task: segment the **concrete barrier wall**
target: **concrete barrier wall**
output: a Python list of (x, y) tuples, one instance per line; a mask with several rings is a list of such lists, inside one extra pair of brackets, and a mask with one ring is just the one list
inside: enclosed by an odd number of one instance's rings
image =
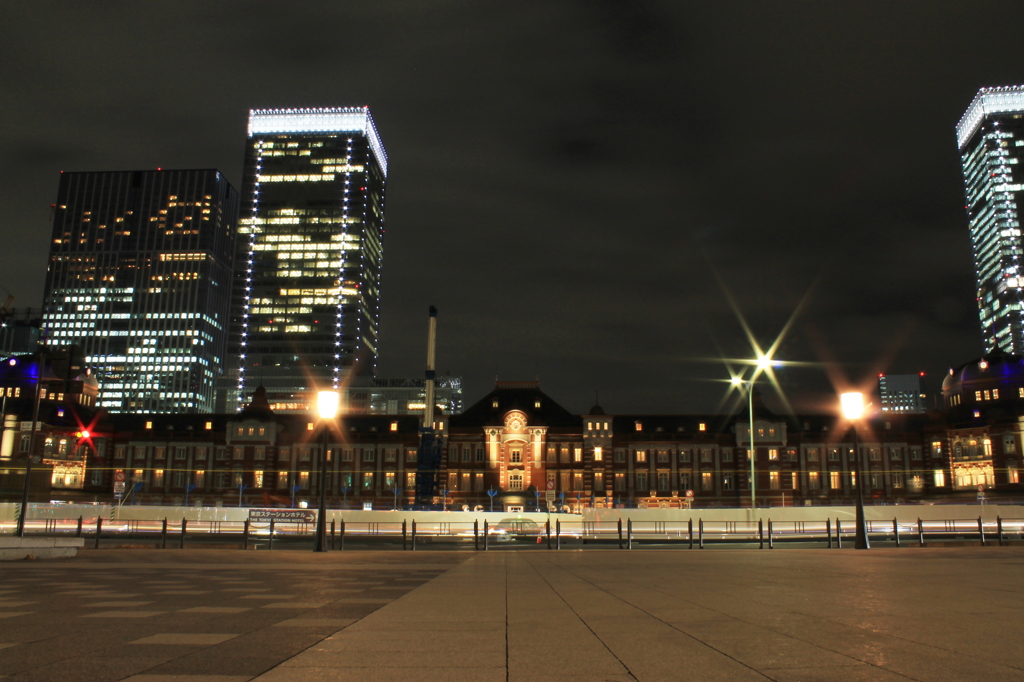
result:
[[(601, 509), (585, 510), (583, 514), (566, 514), (450, 511), (446, 512), (329, 510), (328, 520), (344, 520), (355, 523), (416, 521), (420, 523), (473, 523), (474, 519), (482, 525), (485, 519), (492, 524), (511, 518), (530, 519), (542, 525), (550, 518), (553, 527), (557, 518), (564, 523), (591, 521), (615, 523), (618, 519), (631, 519), (635, 522), (656, 521), (684, 522), (688, 519), (711, 521), (754, 521), (761, 519), (780, 522), (799, 521), (822, 521), (827, 518), (845, 520), (855, 519), (855, 508), (851, 506), (816, 507), (758, 508), (753, 515), (750, 509)], [(82, 515), (86, 524), (94, 524), (98, 514), (105, 519), (132, 520), (187, 519), (191, 521), (246, 521), (249, 511), (248, 507), (203, 507), (126, 505), (118, 508), (107, 505), (64, 505), (30, 504), (28, 519), (53, 518), (75, 520)], [(987, 521), (995, 521), (997, 516), (1007, 519), (1024, 519), (1024, 505), (895, 505), (891, 506), (869, 506), (864, 509), (868, 520), (888, 521), (895, 518), (904, 523), (917, 520), (974, 519), (980, 516)], [(17, 503), (2, 503), (0, 507), (0, 523), (15, 521)]]

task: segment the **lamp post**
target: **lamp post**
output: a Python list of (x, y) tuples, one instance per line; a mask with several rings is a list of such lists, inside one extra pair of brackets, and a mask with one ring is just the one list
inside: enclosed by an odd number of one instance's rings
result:
[(326, 507), (327, 469), (327, 453), (329, 424), (327, 420), (333, 420), (337, 417), (340, 400), (340, 394), (336, 391), (321, 391), (317, 393), (318, 411), (323, 426), (320, 481), (320, 492), (316, 534), (314, 552), (327, 552), (326, 539)]
[(754, 430), (755, 417), (753, 403), (753, 388), (759, 374), (771, 367), (772, 363), (770, 355), (759, 354), (754, 372), (750, 379), (746, 381), (739, 377), (732, 377), (731, 381), (732, 385), (745, 385), (748, 396), (749, 424), (750, 478), (751, 508), (752, 519), (756, 508), (756, 454)]
[(854, 471), (857, 491), (856, 506), (856, 526), (855, 549), (870, 549), (865, 517), (863, 495), (863, 479), (861, 471), (861, 458), (859, 450), (859, 440), (857, 428), (857, 423), (863, 415), (864, 410), (863, 395), (857, 391), (840, 394), (841, 407), (844, 417), (852, 424), (854, 440)]

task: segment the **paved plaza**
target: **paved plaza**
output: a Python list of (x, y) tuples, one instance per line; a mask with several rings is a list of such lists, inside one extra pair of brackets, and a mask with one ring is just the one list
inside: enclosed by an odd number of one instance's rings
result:
[(946, 680), (1024, 680), (1024, 655), (1018, 641), (1024, 603), (1024, 547), (850, 550), (640, 550), (449, 552), (277, 552), (230, 550), (88, 550), (69, 560), (0, 563), (0, 675), (6, 680), (131, 680), (135, 682), (212, 682), (350, 680)]

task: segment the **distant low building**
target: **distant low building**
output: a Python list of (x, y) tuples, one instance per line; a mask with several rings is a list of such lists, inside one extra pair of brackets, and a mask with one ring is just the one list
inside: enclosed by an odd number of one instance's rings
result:
[(923, 374), (885, 374), (879, 375), (879, 393), (882, 412), (921, 413), (925, 411), (925, 395), (922, 384)]

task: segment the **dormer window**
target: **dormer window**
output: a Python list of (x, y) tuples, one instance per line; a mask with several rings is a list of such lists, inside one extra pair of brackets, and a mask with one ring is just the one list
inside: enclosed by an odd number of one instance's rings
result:
[(641, 421), (636, 421), (635, 424), (635, 429), (637, 432), (641, 432), (643, 430), (642, 423)]
[(540, 409), (541, 407), (541, 400), (537, 398), (534, 402), (534, 408), (536, 409)]
[(492, 408), (493, 408), (497, 409), (499, 406), (499, 401), (496, 399), (495, 398), (492, 402)]

